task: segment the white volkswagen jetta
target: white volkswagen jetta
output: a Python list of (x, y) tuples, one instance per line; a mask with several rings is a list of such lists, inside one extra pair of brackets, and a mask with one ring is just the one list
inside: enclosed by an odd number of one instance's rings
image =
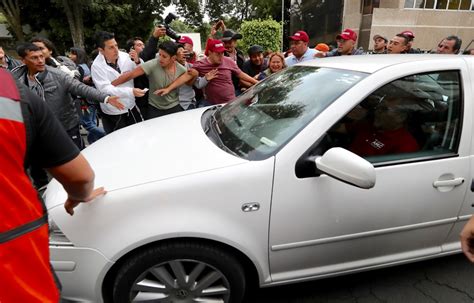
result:
[(64, 298), (82, 301), (136, 302), (150, 300), (154, 302), (241, 302), (248, 284), (254, 281), (262, 287), (327, 277), (442, 256), (460, 251), (458, 233), (471, 214), (473, 151), (472, 135), (474, 58), (437, 55), (382, 55), (378, 56), (352, 56), (317, 60), (289, 68), (263, 81), (229, 104), (184, 112), (147, 121), (110, 134), (85, 150), (84, 154), (96, 172), (96, 186), (105, 186), (109, 193), (92, 202), (78, 206), (72, 218), (62, 208), (67, 195), (55, 180), (48, 187), (45, 196), (50, 215), (51, 233), (50, 243), (52, 264), (62, 282)]

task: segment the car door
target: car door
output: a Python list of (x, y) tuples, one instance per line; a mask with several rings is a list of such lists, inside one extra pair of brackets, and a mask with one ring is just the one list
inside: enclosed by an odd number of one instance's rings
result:
[[(470, 165), (469, 158), (471, 123), (471, 105), (463, 102), (463, 88), (468, 84), (462, 76), (468, 70), (461, 61), (454, 60), (439, 70), (433, 69), (433, 64), (425, 62), (409, 63), (389, 67), (366, 78), (335, 102), (322, 113), (276, 156), (274, 186), (271, 215), (269, 246), (270, 266), (273, 282), (309, 278), (318, 275), (331, 275), (426, 257), (441, 253), (441, 245), (455, 222), (470, 180)], [(382, 155), (360, 155), (375, 165), (376, 183), (372, 189), (361, 189), (324, 174), (318, 176), (315, 172), (313, 159), (329, 148), (339, 146), (360, 151), (351, 145), (357, 136), (335, 132), (352, 117), (362, 116), (356, 110), (362, 108), (368, 112), (367, 119), (374, 123), (378, 105), (391, 98), (404, 99), (395, 103), (409, 110), (404, 124), (406, 135), (399, 145), (411, 140), (417, 141), (408, 148), (388, 152)], [(366, 141), (375, 149), (389, 145), (384, 139), (375, 139), (367, 137)]]

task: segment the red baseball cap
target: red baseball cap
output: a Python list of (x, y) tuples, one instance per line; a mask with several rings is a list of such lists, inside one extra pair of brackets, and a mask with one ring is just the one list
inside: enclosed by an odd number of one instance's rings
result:
[(225, 51), (226, 50), (224, 46), (222, 41), (214, 39), (208, 39), (207, 42), (206, 49), (206, 53), (209, 51), (214, 52), (221, 53)]
[(289, 37), (290, 40), (297, 41), (309, 42), (309, 38), (308, 34), (304, 31), (297, 31), (294, 35)]
[(400, 33), (401, 34), (406, 36), (411, 40), (413, 40), (415, 37), (413, 32), (409, 30), (407, 30)]
[(183, 44), (187, 43), (191, 45), (193, 45), (193, 41), (190, 37), (186, 36), (182, 36), (179, 40), (178, 43)]
[(356, 41), (357, 39), (357, 35), (353, 30), (349, 29), (344, 29), (344, 31), (340, 34), (336, 36), (336, 39), (351, 40)]

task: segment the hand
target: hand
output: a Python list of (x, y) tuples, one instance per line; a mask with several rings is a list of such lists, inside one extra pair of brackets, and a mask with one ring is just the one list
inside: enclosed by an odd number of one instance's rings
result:
[(92, 77), (90, 76), (85, 76), (82, 81), (84, 84), (90, 85), (94, 82), (92, 82)]
[(125, 108), (125, 106), (121, 102), (118, 96), (109, 96), (108, 101), (107, 99), (108, 104), (109, 104), (120, 110), (126, 109)]
[(133, 61), (137, 64), (141, 63), (140, 62), (139, 56), (136, 50), (132, 49), (131, 49), (129, 53), (129, 55), (132, 60)]
[(462, 250), (465, 255), (470, 261), (474, 263), (474, 216), (471, 217), (471, 218), (464, 227), (460, 235), (461, 244)]
[(326, 57), (326, 53), (324, 52), (319, 52), (314, 54), (314, 58), (322, 58)]
[(146, 91), (146, 90), (141, 89), (137, 88), (133, 88), (133, 95), (136, 97), (141, 97), (145, 95)]
[(164, 89), (159, 89), (154, 92), (155, 95), (162, 96), (169, 94), (171, 91), (171, 90), (167, 88), (162, 88)]
[(207, 81), (210, 81), (218, 76), (218, 70), (216, 69), (214, 69), (209, 72), (205, 74), (205, 77)]
[(162, 37), (166, 36), (166, 28), (157, 26), (156, 25), (153, 33), (153, 37), (157, 39), (161, 38)]
[(84, 201), (76, 201), (72, 199), (68, 198), (65, 202), (64, 206), (66, 210), (67, 213), (72, 216), (74, 213), (74, 208), (80, 204), (78, 203), (84, 203), (89, 202), (102, 195), (106, 194), (106, 191), (103, 186), (99, 188), (95, 189), (88, 198), (84, 199)]

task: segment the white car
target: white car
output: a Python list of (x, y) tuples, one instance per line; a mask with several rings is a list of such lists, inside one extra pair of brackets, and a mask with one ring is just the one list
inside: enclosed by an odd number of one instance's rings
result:
[(59, 183), (52, 181), (45, 194), (51, 225), (51, 262), (61, 281), (65, 298), (78, 301), (105, 302), (242, 302), (246, 287), (254, 282), (265, 287), (345, 274), (448, 255), (460, 251), (459, 232), (472, 213), (473, 132), (474, 98), (474, 57), (447, 55), (373, 55), (319, 59), (289, 68), (263, 81), (229, 104), (193, 110), (154, 119), (112, 133), (86, 149), (84, 154), (96, 172), (96, 186), (104, 186), (108, 193), (90, 203), (78, 205), (72, 218), (62, 207), (67, 195)]

